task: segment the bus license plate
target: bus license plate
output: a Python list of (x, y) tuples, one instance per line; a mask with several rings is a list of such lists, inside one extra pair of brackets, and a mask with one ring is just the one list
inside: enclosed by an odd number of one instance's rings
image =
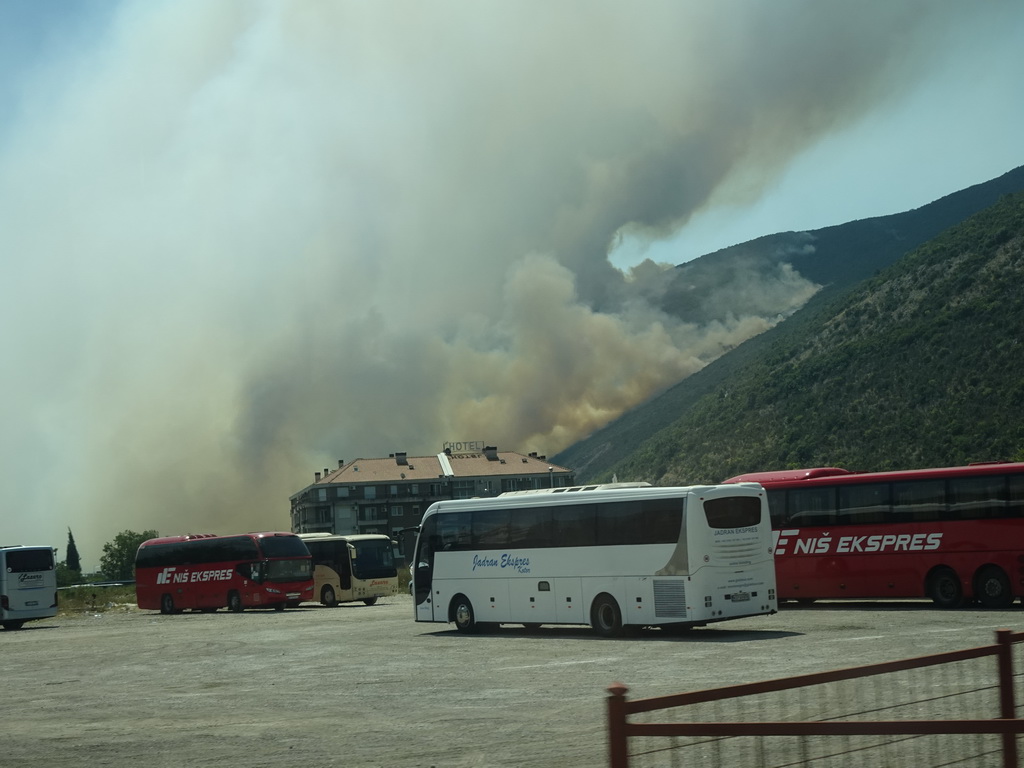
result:
[(734, 602), (741, 602), (750, 600), (750, 594), (745, 592), (738, 592), (731, 595), (731, 600)]
[(29, 601), (25, 602), (26, 606), (36, 606), (38, 605), (38, 601)]

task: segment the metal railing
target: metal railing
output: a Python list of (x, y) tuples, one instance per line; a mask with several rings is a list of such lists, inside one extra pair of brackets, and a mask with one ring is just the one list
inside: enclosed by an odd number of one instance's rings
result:
[[(645, 699), (627, 699), (628, 687), (617, 682), (608, 688), (607, 721), (610, 768), (638, 768), (650, 766), (758, 766), (762, 768), (794, 768), (798, 766), (955, 766), (1019, 768), (1017, 736), (1024, 732), (1024, 720), (1017, 719), (1013, 645), (1024, 641), (1024, 634), (999, 629), (994, 645), (800, 676)], [(650, 719), (669, 709), (681, 709), (675, 722), (654, 722)], [(630, 752), (631, 743), (644, 747)]]

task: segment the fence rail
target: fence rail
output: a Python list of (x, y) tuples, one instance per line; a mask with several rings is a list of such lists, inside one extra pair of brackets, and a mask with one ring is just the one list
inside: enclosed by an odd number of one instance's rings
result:
[[(989, 764), (1003, 768), (1019, 768), (1017, 736), (1024, 733), (1024, 720), (1017, 719), (1013, 657), (1013, 644), (1024, 642), (1024, 634), (999, 629), (994, 645), (774, 680), (630, 701), (627, 686), (617, 682), (608, 688), (607, 719), (610, 768), (635, 768), (644, 765), (726, 765), (779, 766), (828, 765), (886, 766), (915, 763), (918, 767)], [(673, 709), (685, 709), (678, 722), (640, 722), (638, 717)], [(670, 739), (670, 743), (630, 754), (630, 739)], [(746, 716), (767, 711), (783, 719), (768, 720)], [(885, 712), (907, 714), (903, 719), (877, 717)], [(779, 699), (797, 691), (797, 701)], [(984, 737), (998, 737), (998, 745), (986, 743)], [(868, 680), (874, 683), (872, 691), (863, 690)], [(714, 707), (709, 718), (704, 707)], [(929, 745), (920, 739), (934, 737)], [(989, 718), (977, 717), (988, 710)], [(980, 740), (964, 739), (974, 734)]]

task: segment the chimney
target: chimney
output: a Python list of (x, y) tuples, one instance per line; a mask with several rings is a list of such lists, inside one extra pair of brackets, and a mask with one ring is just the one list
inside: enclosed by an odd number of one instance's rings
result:
[(408, 465), (407, 456), (407, 452), (396, 452), (394, 455), (397, 465)]
[(484, 446), (483, 452), (485, 456), (488, 461), (498, 461), (497, 446)]
[(316, 483), (320, 482), (321, 478), (321, 473), (319, 472), (315, 472), (314, 476), (315, 478), (314, 482)]
[(344, 464), (344, 460), (342, 459), (338, 459), (338, 468), (340, 469), (342, 468)]
[(329, 473), (329, 469), (328, 468), (324, 468), (323, 471), (323, 478), (324, 476), (325, 480)]

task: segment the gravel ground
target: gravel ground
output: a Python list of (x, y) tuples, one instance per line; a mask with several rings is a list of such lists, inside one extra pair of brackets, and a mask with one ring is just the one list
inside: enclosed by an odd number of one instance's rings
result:
[(368, 607), (358, 604), (329, 609), (311, 603), (295, 610), (165, 616), (130, 606), (30, 623), (19, 631), (0, 631), (3, 694), (0, 698), (0, 750), (4, 765), (57, 767), (304, 766), (389, 767), (606, 766), (605, 690), (613, 681), (627, 684), (633, 697), (646, 697), (992, 644), (996, 628), (1022, 629), (1022, 609), (938, 611), (926, 603), (826, 604), (782, 610), (778, 615), (731, 621), (671, 637), (655, 629), (622, 639), (599, 639), (584, 627), (545, 627), (531, 632), (516, 625), (478, 636), (459, 636), (452, 625), (415, 624), (410, 596), (400, 595)]

